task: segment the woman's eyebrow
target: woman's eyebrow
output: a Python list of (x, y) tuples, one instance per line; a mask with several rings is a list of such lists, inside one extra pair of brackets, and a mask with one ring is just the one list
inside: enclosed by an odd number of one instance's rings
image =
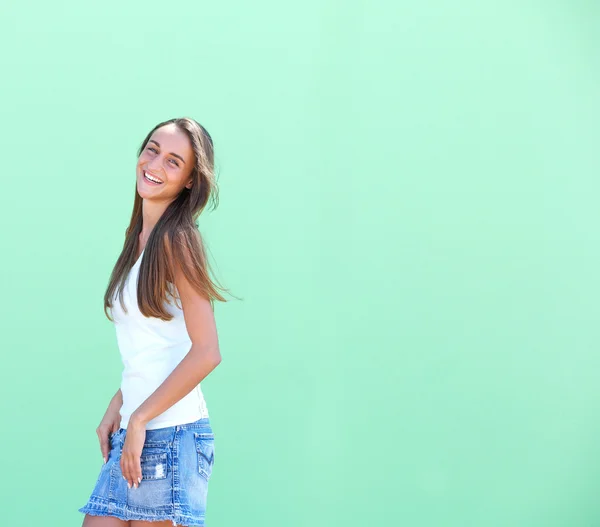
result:
[[(171, 152), (170, 154), (179, 159), (185, 164), (185, 160), (179, 155), (175, 153)], [(148, 141), (154, 143), (160, 148), (160, 144), (157, 141), (153, 140)]]

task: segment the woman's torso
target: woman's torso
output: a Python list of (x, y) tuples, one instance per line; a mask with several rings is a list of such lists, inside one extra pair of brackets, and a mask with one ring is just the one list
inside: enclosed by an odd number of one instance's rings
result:
[[(129, 273), (126, 280), (123, 292), (123, 301), (128, 313), (123, 312), (117, 293), (113, 299), (112, 313), (120, 353), (123, 365), (121, 388), (123, 396), (123, 405), (121, 409), (121, 428), (126, 428), (132, 413), (150, 396), (175, 368), (189, 351), (192, 344), (187, 331), (180, 302), (176, 303), (173, 294), (168, 293), (169, 303), (165, 303), (165, 308), (174, 316), (169, 322), (153, 317), (145, 317), (139, 310), (137, 303), (137, 282), (144, 251), (142, 251)], [(197, 387), (167, 410), (147, 423), (146, 429), (153, 429), (189, 423), (208, 416), (208, 410), (199, 384)], [(170, 291), (175, 294), (174, 285), (170, 284)]]

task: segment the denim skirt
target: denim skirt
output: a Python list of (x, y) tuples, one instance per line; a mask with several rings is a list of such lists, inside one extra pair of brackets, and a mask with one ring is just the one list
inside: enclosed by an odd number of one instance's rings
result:
[(121, 472), (120, 459), (127, 430), (122, 428), (110, 435), (110, 453), (107, 461), (102, 467), (95, 486), (87, 503), (79, 512), (99, 516), (112, 516), (125, 520), (141, 520), (148, 521), (171, 520), (173, 525), (194, 526), (204, 526), (209, 482), (214, 462), (214, 436), (208, 416), (192, 423), (150, 430), (146, 430), (146, 437), (141, 456), (142, 481), (137, 488), (129, 488)]

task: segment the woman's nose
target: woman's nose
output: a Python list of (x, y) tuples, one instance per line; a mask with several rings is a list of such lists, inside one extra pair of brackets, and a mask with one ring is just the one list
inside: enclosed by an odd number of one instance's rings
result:
[(148, 162), (148, 166), (147, 164), (148, 169), (156, 173), (161, 169), (161, 165), (162, 161), (160, 156), (157, 156)]

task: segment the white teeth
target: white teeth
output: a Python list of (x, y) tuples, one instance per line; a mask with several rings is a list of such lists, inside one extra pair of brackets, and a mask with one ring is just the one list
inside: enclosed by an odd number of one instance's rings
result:
[(153, 176), (149, 176), (146, 172), (144, 172), (144, 176), (151, 181), (157, 183), (162, 183), (162, 181), (152, 177)]

